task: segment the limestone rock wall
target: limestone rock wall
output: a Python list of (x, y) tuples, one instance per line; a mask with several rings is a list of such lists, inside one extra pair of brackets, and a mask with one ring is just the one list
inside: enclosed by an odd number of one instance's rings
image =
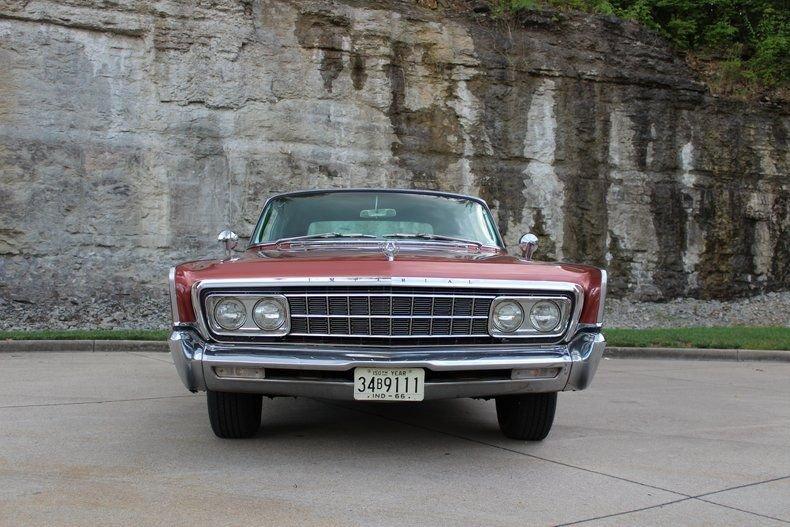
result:
[(540, 13), (505, 21), (463, 10), (427, 10), (405, 1), (140, 1), (120, 3), (80, 0), (60, 2), (0, 0), (0, 297), (6, 301), (88, 303), (112, 300), (121, 312), (150, 299), (163, 300), (166, 270), (173, 262), (221, 254), (213, 239), (227, 225), (248, 236), (264, 199), (273, 192), (318, 187), (397, 187), (443, 189), (481, 195), (490, 202), (509, 245), (525, 230), (540, 235), (542, 258), (588, 262), (609, 268), (612, 294), (650, 300), (684, 296), (727, 298), (758, 291), (790, 288), (790, 181), (788, 177), (788, 109), (784, 106), (750, 105), (713, 100), (661, 40), (631, 24), (603, 18)]

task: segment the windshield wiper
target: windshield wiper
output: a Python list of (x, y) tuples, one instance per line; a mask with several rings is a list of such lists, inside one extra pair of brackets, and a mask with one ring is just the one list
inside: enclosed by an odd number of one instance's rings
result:
[(278, 244), (287, 242), (308, 240), (315, 239), (349, 238), (377, 238), (376, 236), (367, 234), (357, 233), (326, 232), (324, 233), (282, 238), (270, 243)]
[(441, 241), (449, 241), (470, 244), (480, 247), (484, 247), (484, 244), (478, 241), (448, 236), (423, 233), (394, 233), (383, 236), (386, 238), (410, 238), (430, 240)]

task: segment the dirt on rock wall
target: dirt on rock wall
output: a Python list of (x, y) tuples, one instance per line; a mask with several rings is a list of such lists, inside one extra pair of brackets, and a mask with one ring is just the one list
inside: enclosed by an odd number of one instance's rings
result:
[(397, 187), (443, 189), (480, 195), (489, 202), (509, 246), (528, 230), (541, 239), (539, 258), (593, 263), (610, 269), (612, 295), (651, 300), (677, 297), (728, 298), (790, 287), (790, 179), (788, 175), (788, 107), (723, 101), (712, 97), (662, 39), (634, 25), (611, 18), (540, 12), (504, 19), (469, 8), (427, 10), (410, 2), (247, 1), (175, 2), (142, 1), (122, 5), (86, 0), (62, 2), (0, 2), (0, 294), (11, 302), (113, 302), (112, 306), (131, 306), (166, 297), (163, 282), (169, 264), (220, 253), (214, 235), (227, 225), (248, 236), (264, 199), (275, 192), (318, 187)]

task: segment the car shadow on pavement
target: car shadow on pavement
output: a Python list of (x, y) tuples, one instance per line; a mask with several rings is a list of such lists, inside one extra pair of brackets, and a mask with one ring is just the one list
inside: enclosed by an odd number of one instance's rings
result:
[(396, 429), (398, 436), (415, 438), (427, 434), (442, 434), (450, 436), (472, 436), (481, 440), (501, 440), (493, 404), (463, 399), (390, 404), (354, 402), (343, 402), (315, 399), (286, 399), (264, 400), (262, 426), (255, 438), (273, 441), (278, 438), (308, 435), (326, 440), (355, 440), (367, 439), (374, 441), (385, 435), (390, 436)]

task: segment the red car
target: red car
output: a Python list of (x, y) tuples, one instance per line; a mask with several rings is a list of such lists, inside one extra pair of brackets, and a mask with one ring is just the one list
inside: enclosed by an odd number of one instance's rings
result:
[(226, 259), (186, 262), (171, 269), (169, 278), (173, 320), (170, 348), (179, 376), (190, 391), (207, 391), (208, 415), (215, 435), (225, 438), (251, 437), (260, 429), (262, 396), (297, 396), (364, 401), (399, 402), (462, 397), (495, 398), (500, 429), (507, 437), (539, 441), (548, 435), (554, 419), (557, 392), (584, 389), (590, 384), (606, 344), (601, 331), (607, 273), (597, 268), (581, 265), (530, 261), (538, 239), (527, 233), (519, 243), (524, 258), (509, 257), (486, 202), (476, 197), (429, 191), (361, 189), (295, 192), (274, 196), (267, 201), (245, 252), (233, 255), (237, 236), (229, 230), (219, 234), (227, 252)]

